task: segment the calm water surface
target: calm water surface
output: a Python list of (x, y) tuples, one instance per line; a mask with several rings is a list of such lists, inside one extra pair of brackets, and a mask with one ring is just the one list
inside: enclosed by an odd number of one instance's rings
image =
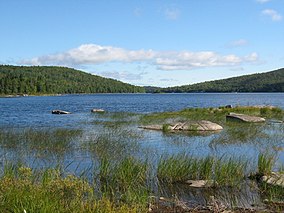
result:
[[(131, 112), (146, 113), (166, 111), (175, 111), (189, 107), (215, 107), (227, 105), (272, 105), (284, 108), (284, 93), (236, 93), (214, 94), (202, 93), (194, 94), (189, 94), (105, 94), (83, 95), (50, 96), (48, 97), (32, 97), (10, 98), (0, 98), (0, 127), (77, 127), (87, 122), (93, 118), (90, 110), (94, 108), (102, 108), (110, 112)], [(51, 115), (51, 110), (58, 109), (72, 112), (72, 115), (64, 116)]]

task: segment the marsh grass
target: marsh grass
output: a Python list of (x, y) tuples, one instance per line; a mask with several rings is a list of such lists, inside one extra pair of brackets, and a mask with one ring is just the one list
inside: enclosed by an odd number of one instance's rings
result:
[(140, 121), (142, 124), (159, 123), (164, 122), (168, 119), (193, 120), (207, 120), (218, 123), (222, 125), (226, 124), (226, 115), (231, 112), (240, 113), (257, 116), (264, 116), (264, 114), (266, 118), (271, 118), (283, 120), (284, 114), (284, 110), (278, 108), (262, 107), (262, 108), (250, 106), (237, 106), (239, 107), (229, 108), (222, 107), (216, 108), (189, 108), (181, 110), (182, 111), (168, 112), (154, 113), (141, 116)]
[(118, 127), (125, 126), (137, 123), (137, 121), (141, 115), (139, 114), (127, 112), (105, 112), (107, 113), (97, 114), (96, 115), (96, 119), (90, 123), (100, 125), (102, 125), (105, 127)]
[(275, 155), (274, 155), (270, 153), (266, 152), (267, 153), (260, 153), (258, 156), (257, 171), (257, 175), (260, 177), (266, 175), (270, 175), (273, 170), (273, 169), (275, 162)]
[(193, 165), (192, 158), (184, 154), (178, 154), (180, 155), (166, 156), (162, 156), (159, 161), (158, 163), (157, 172), (157, 177), (160, 181), (168, 183), (181, 182), (186, 180), (190, 177), (189, 176), (194, 174), (193, 169)]
[(56, 130), (48, 129), (42, 129), (38, 130), (28, 129), (17, 130), (13, 129), (6, 130), (0, 129), (0, 147), (8, 149), (14, 149), (19, 148), (17, 149), (27, 150), (32, 151), (30, 150), (49, 152), (57, 153), (61, 153), (66, 151), (72, 148), (72, 143), (75, 139), (79, 139), (82, 134), (82, 130), (66, 129), (54, 129)]
[(268, 139), (270, 134), (264, 131), (266, 127), (262, 125), (254, 124), (241, 123), (237, 123), (231, 124), (233, 123), (228, 123), (224, 130), (219, 134), (214, 137), (210, 143), (210, 146), (222, 145), (237, 144), (242, 144), (246, 143), (255, 144), (259, 143), (260, 140), (266, 140)]
[(135, 155), (139, 151), (141, 151), (138, 141), (144, 136), (140, 133), (131, 129), (119, 128), (109, 128), (111, 129), (106, 129), (94, 135), (85, 143), (84, 143), (82, 147), (92, 154), (94, 158), (99, 159), (103, 158), (120, 159), (126, 156)]
[[(84, 178), (79, 178), (71, 174), (62, 175), (65, 173), (57, 169), (48, 169), (35, 171), (28, 167), (20, 166), (20, 167), (10, 165), (4, 168), (3, 174), (0, 179), (0, 212), (24, 212), (25, 209), (28, 212), (107, 212), (119, 212), (123, 213), (130, 212), (146, 212), (147, 206), (142, 201), (137, 199), (133, 200), (123, 200), (122, 197), (118, 200), (114, 200), (106, 195), (99, 198), (95, 195), (94, 186), (86, 181)], [(133, 194), (127, 191), (128, 194), (123, 197), (132, 198)], [(142, 194), (137, 193), (138, 190), (135, 191), (140, 198)]]
[(102, 195), (107, 197), (114, 202), (123, 203), (130, 205), (138, 204), (145, 207), (147, 204), (150, 193), (149, 186), (147, 185), (148, 173), (148, 165), (146, 162), (142, 162), (132, 157), (127, 157), (118, 162), (112, 162), (107, 159), (102, 159), (100, 166), (99, 179), (98, 185), (100, 186), (99, 190)]
[(204, 158), (196, 158), (184, 154), (180, 155), (167, 156), (161, 158), (158, 164), (157, 173), (157, 177), (160, 182), (172, 184), (173, 183), (184, 182), (188, 180), (213, 180), (216, 186), (237, 186), (240, 182), (244, 180), (245, 176), (245, 170), (247, 162), (243, 160), (238, 160), (231, 158), (227, 159), (217, 158), (209, 156)]
[(225, 160), (218, 159), (215, 163), (214, 174), (214, 178), (218, 185), (236, 186), (240, 186), (240, 183), (244, 180), (248, 163), (246, 160), (245, 160), (229, 158)]
[[(144, 157), (153, 153), (146, 151), (139, 144), (144, 138), (143, 132), (135, 129), (139, 122), (149, 123), (153, 122), (189, 120), (199, 120), (203, 119), (225, 124), (225, 115), (230, 112), (258, 115), (280, 119), (284, 111), (277, 109), (259, 109), (247, 107), (238, 107), (233, 109), (221, 108), (198, 109), (192, 108), (177, 112), (159, 113), (147, 115), (141, 115), (122, 113), (107, 113), (95, 115), (101, 125), (91, 133), (78, 130), (56, 129), (35, 130), (29, 129), (21, 130), (0, 130), (0, 147), (4, 150), (25, 150), (26, 154), (32, 152), (42, 154), (63, 156), (74, 151), (85, 151), (91, 159), (93, 167), (83, 169), (79, 177), (67, 172), (65, 168), (55, 167), (50, 164), (45, 165), (44, 169), (32, 169), (21, 164), (6, 164), (0, 179), (0, 212), (23, 212), (23, 208), (30, 212), (146, 212), (150, 196), (164, 189), (158, 189), (154, 187), (175, 188), (178, 184), (185, 188), (185, 184), (180, 184), (187, 180), (211, 180), (215, 183), (214, 188), (207, 191), (202, 189), (191, 192), (201, 197), (206, 193), (211, 196), (215, 190), (223, 190), (229, 193), (239, 190), (245, 180), (247, 161), (235, 158), (210, 156), (204, 157), (194, 157), (188, 154), (165, 154), (160, 157), (154, 157), (151, 161)], [(272, 141), (278, 146), (282, 145), (283, 134), (280, 133), (276, 140), (273, 128), (267, 131), (267, 125), (239, 124), (228, 122), (222, 132), (212, 141), (217, 144), (246, 143), (255, 143), (259, 140)], [(273, 169), (274, 160), (264, 154), (259, 156), (258, 162), (254, 161), (258, 166), (257, 171), (266, 175)], [(261, 188), (263, 194), (274, 199), (283, 199), (283, 190), (267, 188)], [(176, 138), (170, 133), (167, 138)], [(188, 135), (179, 135), (182, 140)], [(187, 144), (178, 140), (177, 143)], [(134, 124), (131, 128), (128, 124)], [(279, 130), (275, 128), (275, 133)], [(238, 203), (237, 199), (234, 203)]]

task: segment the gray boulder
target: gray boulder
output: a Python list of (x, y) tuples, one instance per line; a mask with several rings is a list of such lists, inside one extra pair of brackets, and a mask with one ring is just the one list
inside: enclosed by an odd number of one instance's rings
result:
[(228, 113), (230, 114), (226, 116), (227, 120), (234, 120), (239, 121), (252, 123), (265, 122), (265, 118), (254, 116), (247, 115), (243, 114), (232, 113)]
[(215, 123), (209, 121), (203, 120), (199, 121), (192, 121), (180, 122), (172, 124), (156, 125), (154, 125), (140, 126), (140, 128), (152, 130), (159, 130), (178, 131), (215, 131), (222, 130), (223, 128), (223, 127)]

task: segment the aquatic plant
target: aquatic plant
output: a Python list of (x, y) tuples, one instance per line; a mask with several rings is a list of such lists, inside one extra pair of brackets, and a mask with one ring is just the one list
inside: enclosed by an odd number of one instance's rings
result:
[(31, 168), (22, 166), (21, 167), (11, 166), (5, 168), (3, 172), (5, 174), (0, 177), (0, 212), (57, 212), (108, 212), (112, 213), (117, 212), (123, 213), (130, 212), (146, 212), (147, 205), (139, 203), (135, 199), (135, 202), (116, 202), (116, 200), (112, 200), (108, 197), (97, 197), (94, 192), (95, 187), (82, 178), (79, 178), (71, 174), (67, 174), (63, 175), (62, 172), (56, 169), (49, 169), (37, 171), (33, 171)]
[(217, 158), (210, 156), (203, 158), (196, 158), (183, 154), (168, 156), (161, 158), (158, 164), (157, 173), (157, 177), (161, 182), (168, 183), (185, 182), (188, 180), (211, 180), (215, 182), (215, 185), (220, 186), (224, 185), (227, 186), (235, 186), (241, 182), (245, 178), (245, 173), (246, 161), (242, 160), (238, 160), (231, 158), (227, 159)]
[(275, 161), (275, 156), (270, 153), (261, 153), (258, 155), (258, 159), (257, 168), (258, 169), (257, 174), (259, 176), (267, 175), (271, 174)]

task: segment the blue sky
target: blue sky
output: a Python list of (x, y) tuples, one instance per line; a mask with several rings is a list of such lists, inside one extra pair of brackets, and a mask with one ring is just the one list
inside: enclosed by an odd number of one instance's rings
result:
[(284, 0), (119, 0), (0, 0), (0, 63), (18, 65), (57, 65), (71, 67), (95, 74), (116, 79), (137, 85), (171, 86), (189, 84), (241, 75), (268, 71), (284, 67)]

